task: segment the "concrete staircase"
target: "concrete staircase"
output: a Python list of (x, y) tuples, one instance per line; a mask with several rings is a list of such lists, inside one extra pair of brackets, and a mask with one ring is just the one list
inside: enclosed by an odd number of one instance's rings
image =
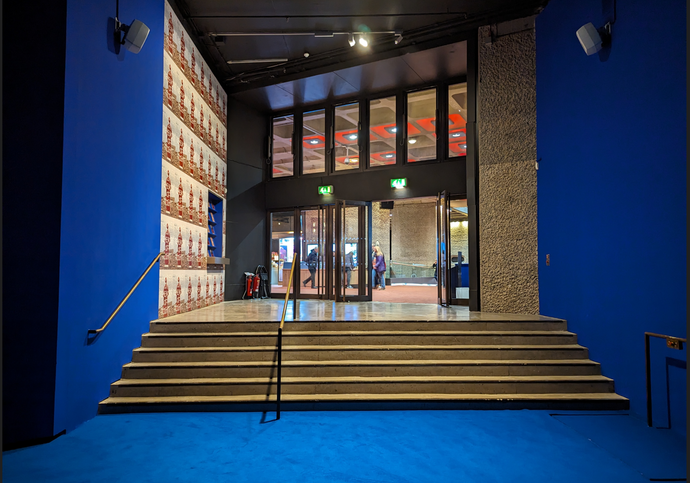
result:
[[(284, 410), (335, 409), (519, 409), (627, 409), (630, 401), (614, 393), (614, 381), (601, 375), (600, 365), (588, 359), (588, 349), (577, 344), (577, 336), (567, 331), (563, 320), (498, 321), (389, 321), (381, 322), (335, 321), (287, 322), (283, 342), (282, 398)], [(151, 322), (150, 333), (143, 335), (142, 347), (134, 350), (132, 362), (123, 367), (122, 378), (111, 385), (110, 396), (99, 404), (99, 413), (181, 411), (270, 411), (275, 410), (277, 322), (180, 322), (159, 320)]]

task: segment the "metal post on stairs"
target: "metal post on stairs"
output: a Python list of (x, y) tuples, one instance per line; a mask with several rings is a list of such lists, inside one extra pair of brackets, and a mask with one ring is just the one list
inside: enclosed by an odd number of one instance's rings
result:
[(276, 419), (279, 420), (280, 418), (281, 392), (281, 381), (282, 359), (282, 328), (278, 328), (278, 354), (277, 377), (277, 385), (276, 389), (277, 399)]

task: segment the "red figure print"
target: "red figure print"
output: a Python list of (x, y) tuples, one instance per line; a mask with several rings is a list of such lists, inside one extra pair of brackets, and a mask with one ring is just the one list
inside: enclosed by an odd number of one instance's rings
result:
[(180, 227), (178, 236), (177, 257), (177, 267), (181, 269), (181, 265), (182, 245), (182, 238), (181, 229)]
[(212, 142), (212, 128), (211, 121), (211, 117), (209, 114), (208, 119), (208, 131), (207, 133), (209, 138), (209, 142)]
[(192, 84), (195, 84), (195, 64), (196, 66), (195, 57), (195, 53), (194, 49), (192, 49), (191, 60), (191, 64)]
[(198, 268), (201, 268), (202, 264), (202, 238), (200, 235), (198, 242), (198, 252), (197, 256), (198, 264)]
[(211, 187), (212, 183), (212, 176), (211, 157), (209, 153), (208, 162), (208, 186)]
[(199, 124), (200, 132), (200, 136), (203, 141), (204, 139), (204, 121), (203, 104), (200, 108), (200, 126)]
[(164, 279), (163, 299), (163, 308), (166, 308), (168, 304), (169, 290), (167, 282), (167, 278)]
[(222, 138), (222, 144), (221, 148), (222, 152), (222, 158), (225, 159), (227, 158), (225, 133), (223, 133)]
[(195, 129), (195, 107), (194, 94), (192, 91), (191, 104), (190, 123), (190, 127), (193, 132)]
[(167, 75), (167, 79), (168, 83), (167, 87), (168, 105), (171, 109), (173, 105), (173, 96), (172, 92), (173, 84), (173, 76), (171, 70), (171, 65), (169, 65), (169, 71)]
[(172, 152), (171, 145), (172, 132), (170, 118), (168, 120), (167, 130), (166, 151), (166, 155), (168, 160), (171, 160), (171, 156)]
[(206, 300), (208, 300), (209, 296), (209, 282), (207, 278), (206, 285)]
[(205, 74), (204, 66), (202, 65), (200, 70), (201, 72), (201, 78), (200, 80), (202, 97), (203, 97), (203, 93), (205, 86), (204, 84)]
[(213, 294), (214, 302), (218, 301), (217, 300), (216, 289), (217, 289), (216, 278), (214, 276), (213, 292)]
[(225, 170), (223, 167), (222, 174), (222, 184), (221, 186), (222, 194), (225, 195), (226, 189), (225, 174)]
[(182, 131), (181, 129), (178, 145), (179, 143), (179, 150), (178, 154), (179, 162), (179, 166), (183, 171), (184, 163), (184, 136)]
[(183, 84), (183, 80), (181, 81), (180, 92), (180, 99), (179, 103), (180, 109), (180, 114), (182, 115), (183, 113), (185, 97), (185, 92)]
[(178, 276), (178, 282), (176, 292), (176, 307), (175, 311), (178, 315), (180, 312), (181, 289), (181, 287), (180, 279)]
[(217, 147), (217, 151), (219, 155), (220, 154), (219, 133), (218, 125), (216, 123), (215, 138), (215, 142)]
[(215, 187), (215, 191), (218, 193), (220, 193), (219, 188), (219, 182), (218, 175), (219, 173), (218, 168), (218, 164), (216, 164), (215, 171), (215, 184), (214, 182)]
[(169, 258), (170, 238), (169, 227), (167, 223), (166, 225), (166, 231), (164, 241), (164, 266), (167, 267), (169, 266)]
[[(193, 190), (193, 186), (190, 186), (189, 205), (189, 210), (188, 208), (189, 214), (189, 221), (193, 223), (193, 216), (195, 212), (193, 208), (194, 199)], [(191, 233), (190, 236), (191, 238)], [(190, 249), (191, 251), (191, 246)]]
[[(203, 194), (201, 189), (200, 188), (199, 205), (199, 210), (198, 214), (199, 224), (201, 224), (203, 219)], [(201, 239), (200, 237), (199, 245), (199, 249), (201, 252)]]
[(184, 35), (184, 31), (183, 29), (181, 33), (180, 56), (180, 67), (182, 71), (184, 71), (186, 62), (185, 57), (185, 44)]
[(192, 232), (190, 229), (190, 234), (188, 246), (188, 268), (191, 269), (193, 268), (193, 259), (192, 261), (193, 255), (193, 241)]
[(223, 281), (221, 278), (220, 285), (220, 292), (221, 298), (224, 292), (223, 291)]
[(194, 174), (194, 165), (195, 167), (194, 158), (194, 150), (193, 139), (191, 140), (190, 149), (190, 153), (189, 157), (190, 161), (189, 166), (190, 174), (193, 178)]
[(171, 183), (170, 179), (169, 170), (167, 172), (167, 177), (165, 185), (166, 192), (165, 199), (165, 205), (166, 213), (170, 214), (171, 189)]
[(196, 303), (196, 307), (199, 308), (201, 307), (201, 277), (198, 277), (197, 294)]
[(181, 219), (182, 215), (183, 197), (184, 193), (183, 190), (182, 179), (180, 178), (178, 190), (178, 215)]
[(204, 182), (204, 175), (203, 156), (203, 147), (201, 147), (200, 150), (200, 155), (199, 160), (200, 158), (199, 167), (199, 172), (200, 180), (203, 184)]
[(172, 17), (172, 11), (169, 16), (168, 25), (168, 49), (171, 56), (173, 53), (173, 37), (174, 29)]
[(215, 102), (216, 112), (218, 115), (220, 112), (219, 93), (219, 89), (217, 89), (216, 92), (216, 98)]
[(188, 282), (188, 292), (187, 307), (187, 311), (191, 311), (192, 305), (192, 291), (191, 276)]

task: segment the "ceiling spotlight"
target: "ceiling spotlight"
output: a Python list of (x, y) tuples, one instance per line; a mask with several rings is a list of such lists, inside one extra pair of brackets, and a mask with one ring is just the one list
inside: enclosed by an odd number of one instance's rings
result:
[(415, 138), (411, 138), (408, 140), (409, 144), (415, 144), (417, 141), (417, 139)]
[(350, 46), (350, 47), (354, 47), (355, 43), (354, 35), (351, 33), (349, 33), (348, 36), (348, 42)]
[(382, 157), (386, 158), (390, 158), (394, 157), (394, 154), (390, 153), (388, 154), (386, 154)]
[(307, 58), (310, 56), (310, 53), (305, 51), (303, 55), (306, 59)]
[(358, 136), (357, 134), (351, 134), (346, 137), (350, 140), (355, 140), (359, 137)]
[(401, 42), (403, 38), (402, 34), (397, 34), (396, 32), (396, 37), (394, 42), (396, 45), (400, 43)]
[(312, 139), (308, 142), (313, 145), (319, 144), (319, 140), (317, 139)]
[(366, 38), (363, 35), (359, 37), (359, 42), (362, 47), (366, 47), (368, 46), (368, 42)]

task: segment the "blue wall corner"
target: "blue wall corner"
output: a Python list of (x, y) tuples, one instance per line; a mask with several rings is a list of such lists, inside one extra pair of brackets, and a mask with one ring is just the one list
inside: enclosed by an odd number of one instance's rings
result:
[[(631, 399), (631, 410), (646, 415), (644, 348), (644, 331), (686, 337), (686, 199), (686, 2), (675, 0), (618, 2), (611, 47), (601, 56), (586, 56), (575, 35), (576, 29), (591, 21), (599, 28), (604, 23), (601, 0), (570, 1), (552, 0), (537, 19), (537, 148), (541, 161), (538, 172), (540, 309), (543, 314), (568, 319), (569, 329), (577, 333), (581, 344), (589, 347), (591, 359), (601, 362), (604, 375), (614, 378), (617, 392)], [(670, 408), (673, 429), (685, 435), (687, 399), (684, 370), (672, 361), (686, 359), (686, 352), (666, 349), (662, 340), (652, 341), (654, 423), (666, 426)], [(550, 254), (551, 265), (545, 266), (545, 255)]]
[(87, 330), (100, 327), (159, 251), (160, 234), (160, 190), (161, 168), (164, 0), (143, 0), (120, 5), (120, 20), (127, 24), (136, 18), (151, 29), (141, 53), (135, 55), (125, 50), (118, 56), (108, 50), (108, 19), (115, 16), (115, 4), (109, 0), (67, 1), (67, 20), (63, 170), (56, 391), (54, 431), (71, 430), (96, 414), (98, 402), (108, 396), (110, 383), (120, 378), (122, 365), (130, 361), (132, 349), (138, 346), (150, 320), (157, 318), (158, 286), (157, 267), (152, 270), (107, 329), (92, 346), (86, 344)]

